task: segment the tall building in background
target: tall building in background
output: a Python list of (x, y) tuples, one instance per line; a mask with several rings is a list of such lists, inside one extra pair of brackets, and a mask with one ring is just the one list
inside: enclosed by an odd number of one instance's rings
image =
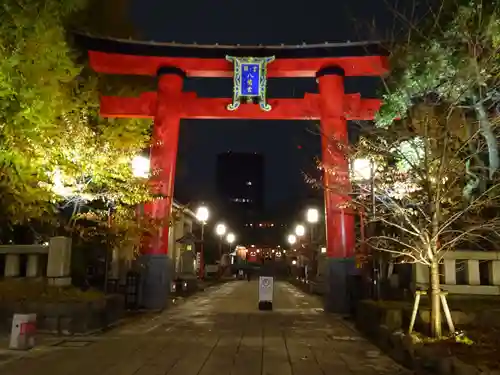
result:
[(119, 38), (132, 38), (138, 39), (140, 36), (133, 24), (131, 10), (132, 0), (90, 0), (86, 10), (80, 16), (80, 28), (93, 34)]
[(264, 173), (265, 163), (263, 155), (255, 153), (243, 153), (230, 151), (217, 156), (216, 169), (216, 186), (219, 205), (223, 210), (222, 215), (239, 227), (238, 231), (244, 238), (246, 234), (239, 232), (244, 228), (246, 223), (252, 222), (264, 210)]

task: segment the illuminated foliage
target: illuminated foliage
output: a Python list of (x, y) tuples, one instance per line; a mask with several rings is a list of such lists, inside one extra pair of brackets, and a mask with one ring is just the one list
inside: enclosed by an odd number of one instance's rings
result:
[[(404, 118), (411, 107), (416, 103), (423, 102), (430, 104), (446, 103), (464, 109), (466, 116), (475, 120), (467, 123), (468, 128), (461, 131), (469, 136), (480, 130), (482, 138), (469, 143), (470, 149), (479, 148), (481, 143), (486, 143), (489, 156), (487, 166), (479, 157), (471, 162), (469, 172), (481, 179), (491, 179), (500, 166), (500, 160), (495, 125), (491, 117), (499, 113), (500, 85), (500, 4), (498, 0), (491, 1), (473, 0), (464, 1), (454, 0), (442, 0), (436, 7), (428, 10), (425, 19), (419, 22), (399, 16), (407, 23), (410, 32), (406, 43), (398, 42), (389, 47), (392, 73), (387, 83), (383, 106), (377, 118), (377, 125), (388, 126), (397, 118)], [(469, 187), (474, 189), (474, 180)]]
[[(500, 204), (500, 182), (497, 170), (500, 166), (497, 137), (500, 108), (499, 80), (500, 76), (500, 4), (498, 0), (487, 2), (479, 0), (444, 0), (428, 11), (424, 18), (416, 22), (395, 11), (398, 18), (406, 22), (410, 32), (404, 43), (400, 40), (389, 46), (391, 74), (384, 83), (383, 105), (376, 118), (376, 124), (363, 129), (361, 138), (357, 144), (349, 147), (332, 139), (330, 152), (345, 153), (350, 160), (363, 160), (364, 171), (352, 174), (358, 178), (351, 188), (337, 178), (339, 174), (335, 167), (321, 165), (324, 173), (329, 174), (333, 183), (325, 188), (350, 197), (345, 205), (364, 213), (369, 225), (362, 243), (373, 250), (373, 257), (389, 262), (403, 262), (423, 264), (430, 268), (431, 330), (435, 337), (441, 336), (441, 313), (439, 267), (445, 253), (460, 248), (489, 250), (497, 248), (500, 238), (500, 219), (497, 214)], [(375, 173), (366, 178), (366, 161), (371, 161)]]
[(388, 262), (424, 264), (430, 268), (430, 295), (432, 303), (431, 327), (435, 336), (441, 335), (439, 265), (447, 252), (458, 249), (495, 250), (500, 239), (500, 219), (496, 213), (500, 205), (500, 180), (495, 175), (484, 191), (472, 194), (465, 199), (463, 191), (467, 186), (467, 161), (485, 150), (478, 149), (472, 155), (467, 143), (478, 141), (481, 136), (477, 131), (471, 138), (461, 139), (459, 129), (468, 125), (461, 109), (446, 104), (434, 105), (413, 105), (404, 120), (396, 121), (387, 127), (372, 128), (363, 135), (357, 146), (352, 148), (350, 158), (361, 158), (373, 161), (376, 167), (373, 179), (355, 181), (352, 192), (352, 206), (367, 213), (368, 222), (370, 229), (365, 239), (365, 243)]
[(51, 220), (59, 208), (70, 205), (75, 206), (97, 200), (111, 202), (121, 210), (138, 202), (144, 201), (149, 195), (145, 181), (133, 178), (130, 166), (131, 158), (143, 150), (148, 145), (150, 122), (133, 120), (109, 120), (98, 118), (98, 100), (97, 77), (77, 61), (82, 61), (83, 53), (77, 53), (69, 43), (70, 37), (65, 26), (70, 25), (74, 15), (86, 7), (86, 0), (4, 0), (0, 7), (0, 215), (3, 227), (32, 220)]

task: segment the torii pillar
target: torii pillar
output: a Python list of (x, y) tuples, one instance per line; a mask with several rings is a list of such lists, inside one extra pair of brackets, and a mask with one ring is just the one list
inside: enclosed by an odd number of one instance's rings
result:
[(151, 152), (151, 169), (152, 173), (151, 182), (154, 192), (162, 196), (145, 205), (145, 213), (153, 219), (163, 219), (166, 223), (152, 239), (151, 243), (144, 249), (141, 255), (141, 263), (144, 268), (142, 279), (142, 297), (141, 304), (150, 309), (165, 309), (170, 289), (170, 283), (174, 269), (169, 254), (169, 242), (171, 226), (168, 224), (171, 217), (174, 197), (174, 185), (180, 123), (182, 111), (183, 89), (185, 75), (183, 71), (177, 68), (169, 67), (163, 67), (158, 72), (157, 99), (155, 111)]
[(321, 69), (316, 75), (320, 96), (320, 114), (322, 160), (324, 171), (323, 181), (324, 185), (327, 254), (328, 271), (327, 276), (327, 292), (325, 296), (325, 307), (329, 312), (348, 313), (350, 308), (350, 296), (352, 295), (354, 286), (351, 282), (356, 271), (355, 262), (355, 222), (352, 210), (346, 207), (351, 189), (349, 175), (349, 162), (345, 151), (348, 145), (347, 121), (345, 115), (344, 69), (336, 66)]

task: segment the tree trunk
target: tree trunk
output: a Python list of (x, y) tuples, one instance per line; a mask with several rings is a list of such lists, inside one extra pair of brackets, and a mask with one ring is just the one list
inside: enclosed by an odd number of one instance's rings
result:
[(491, 180), (494, 174), (498, 169), (500, 165), (500, 161), (497, 138), (492, 125), (488, 117), (488, 115), (482, 103), (478, 103), (475, 108), (480, 127), (481, 134), (482, 134), (486, 141), (488, 149), (489, 161), (489, 176)]
[(441, 317), (440, 289), (439, 266), (438, 261), (434, 261), (431, 263), (430, 274), (430, 284), (431, 292), (430, 290), (431, 306), (431, 336), (437, 338), (441, 337), (442, 332)]

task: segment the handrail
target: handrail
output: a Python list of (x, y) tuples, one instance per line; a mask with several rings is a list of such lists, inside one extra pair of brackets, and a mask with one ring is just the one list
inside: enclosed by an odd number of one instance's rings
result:
[(454, 251), (449, 251), (444, 254), (443, 259), (448, 260), (500, 260), (500, 251), (489, 251), (467, 250), (456, 250)]
[(49, 245), (32, 244), (30, 245), (0, 245), (0, 254), (47, 254), (49, 250)]

